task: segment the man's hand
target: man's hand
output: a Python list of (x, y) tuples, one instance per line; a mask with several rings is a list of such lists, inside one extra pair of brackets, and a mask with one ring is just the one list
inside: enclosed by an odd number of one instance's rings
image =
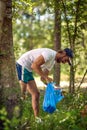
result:
[(43, 76), (40, 78), (42, 82), (46, 84), (53, 81), (53, 79), (47, 76)]

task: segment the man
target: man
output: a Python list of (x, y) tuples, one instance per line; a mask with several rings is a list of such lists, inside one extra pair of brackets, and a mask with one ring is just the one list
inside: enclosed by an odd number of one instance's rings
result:
[(39, 48), (41, 49), (37, 49), (31, 50), (22, 55), (17, 61), (16, 65), (18, 74), (19, 81), (21, 88), (21, 92), (24, 99), (25, 97), (25, 93), (27, 89), (30, 94), (31, 94), (32, 98), (32, 107), (34, 112), (34, 116), (37, 117), (39, 116), (39, 92), (33, 76), (32, 71), (36, 72), (41, 78), (42, 81), (46, 83), (49, 82), (53, 81), (53, 79), (48, 76), (49, 72), (52, 68), (55, 63), (55, 61), (59, 63), (69, 63), (70, 66), (71, 64), (70, 59), (73, 58), (73, 53), (71, 49), (67, 48), (63, 50), (61, 50), (57, 52), (51, 49), (45, 48)]

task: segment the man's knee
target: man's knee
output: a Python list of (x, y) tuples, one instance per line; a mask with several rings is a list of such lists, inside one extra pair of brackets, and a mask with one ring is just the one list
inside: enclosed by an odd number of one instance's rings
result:
[(40, 92), (38, 91), (32, 95), (34, 97), (32, 98), (39, 99), (40, 95)]

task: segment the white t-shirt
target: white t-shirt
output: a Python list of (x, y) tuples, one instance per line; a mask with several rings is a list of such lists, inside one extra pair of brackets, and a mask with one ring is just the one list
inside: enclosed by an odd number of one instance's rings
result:
[(45, 63), (42, 65), (41, 66), (42, 70), (46, 69), (50, 71), (52, 68), (55, 62), (55, 57), (57, 52), (51, 49), (45, 48), (41, 48), (37, 49), (31, 50), (23, 54), (17, 61), (17, 63), (28, 69), (31, 73), (32, 71), (31, 67), (32, 63), (36, 60), (35, 59), (41, 55), (44, 57)]

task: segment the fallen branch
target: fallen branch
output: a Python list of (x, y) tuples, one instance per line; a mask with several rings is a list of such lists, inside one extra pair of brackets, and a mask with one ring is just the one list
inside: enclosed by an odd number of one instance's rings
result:
[(83, 82), (87, 72), (87, 68), (86, 70), (80, 83), (77, 90), (79, 90), (81, 85)]

